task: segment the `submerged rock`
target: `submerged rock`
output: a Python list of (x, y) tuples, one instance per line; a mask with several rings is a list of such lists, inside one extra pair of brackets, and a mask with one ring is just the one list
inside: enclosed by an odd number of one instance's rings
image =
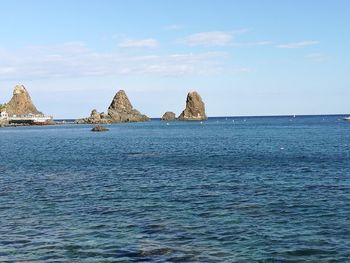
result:
[(95, 126), (95, 127), (90, 130), (93, 132), (101, 132), (108, 131), (110, 130), (102, 126), (98, 125)]
[(163, 121), (172, 121), (176, 119), (176, 117), (175, 113), (171, 112), (167, 111), (169, 112), (164, 113), (164, 114), (161, 119)]
[(180, 120), (190, 120), (188, 121), (197, 120), (207, 120), (207, 117), (205, 111), (205, 105), (200, 95), (195, 91), (188, 93), (186, 101), (186, 107), (184, 111), (182, 112), (178, 118)]
[(6, 112), (10, 115), (8, 116), (17, 115), (26, 115), (31, 114), (38, 115), (42, 115), (42, 113), (38, 111), (34, 104), (33, 103), (31, 98), (28, 92), (24, 86), (22, 85), (16, 85), (14, 89), (13, 96), (10, 101), (6, 104)]
[(109, 116), (112, 120), (112, 122), (138, 122), (147, 121), (150, 119), (145, 115), (141, 114), (138, 110), (134, 109), (127, 96), (124, 90), (121, 90), (116, 93), (108, 109), (108, 114)]

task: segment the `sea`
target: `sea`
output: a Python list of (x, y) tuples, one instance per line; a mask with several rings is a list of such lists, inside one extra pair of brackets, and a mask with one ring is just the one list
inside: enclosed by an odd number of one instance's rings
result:
[(344, 116), (284, 116), (280, 117), (234, 117), (214, 118), (201, 122), (163, 122), (155, 119), (149, 122), (107, 125), (108, 132), (97, 133), (91, 132), (92, 125), (66, 125), (6, 128), (0, 129), (0, 262), (350, 262), (350, 123), (342, 120)]

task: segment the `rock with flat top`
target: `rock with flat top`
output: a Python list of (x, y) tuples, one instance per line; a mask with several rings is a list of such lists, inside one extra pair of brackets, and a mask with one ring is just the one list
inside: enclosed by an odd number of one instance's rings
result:
[(108, 131), (110, 130), (102, 126), (98, 125), (95, 126), (95, 127), (90, 130), (93, 132), (101, 132)]
[(205, 105), (201, 97), (198, 92), (194, 91), (188, 93), (186, 101), (186, 107), (184, 111), (182, 112), (178, 118), (179, 120), (188, 121), (196, 121), (207, 120), (207, 117), (205, 111)]
[(170, 111), (166, 112), (165, 112), (161, 119), (163, 121), (172, 121), (176, 119), (176, 116), (174, 112), (168, 112)]

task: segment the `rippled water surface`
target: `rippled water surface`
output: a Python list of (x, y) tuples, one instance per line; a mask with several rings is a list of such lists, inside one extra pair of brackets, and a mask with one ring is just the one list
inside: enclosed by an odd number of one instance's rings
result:
[(230, 118), (212, 119), (206, 122), (176, 122), (166, 123), (155, 120), (145, 123), (111, 125), (107, 133), (92, 133), (88, 125), (75, 126), (29, 127), (0, 129), (0, 261), (85, 262), (264, 262), (350, 262), (350, 124), (339, 120), (340, 116), (318, 116), (320, 117)]

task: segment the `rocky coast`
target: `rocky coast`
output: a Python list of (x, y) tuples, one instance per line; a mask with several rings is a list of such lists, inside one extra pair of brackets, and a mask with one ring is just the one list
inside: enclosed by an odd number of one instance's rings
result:
[[(119, 90), (113, 98), (106, 112), (99, 112), (95, 109), (92, 110), (89, 117), (78, 119), (73, 122), (60, 121), (54, 122), (52, 117), (48, 117), (38, 110), (34, 104), (30, 95), (26, 88), (22, 85), (16, 85), (14, 89), (12, 98), (7, 104), (0, 104), (0, 127), (36, 125), (61, 124), (107, 124), (116, 123), (139, 122), (143, 122), (151, 120), (148, 116), (135, 109), (129, 99), (124, 90)], [(172, 121), (176, 120), (187, 121), (199, 121), (206, 120), (207, 116), (205, 110), (205, 105), (201, 97), (197, 91), (187, 93), (186, 104), (185, 108), (177, 118), (175, 113), (170, 111), (165, 112), (161, 118), (162, 121)]]
[(0, 127), (15, 126), (40, 125), (50, 125), (55, 124), (52, 117), (44, 115), (42, 112), (38, 111), (32, 100), (30, 95), (26, 88), (22, 85), (16, 85), (14, 89), (12, 99), (7, 103), (0, 105)]

